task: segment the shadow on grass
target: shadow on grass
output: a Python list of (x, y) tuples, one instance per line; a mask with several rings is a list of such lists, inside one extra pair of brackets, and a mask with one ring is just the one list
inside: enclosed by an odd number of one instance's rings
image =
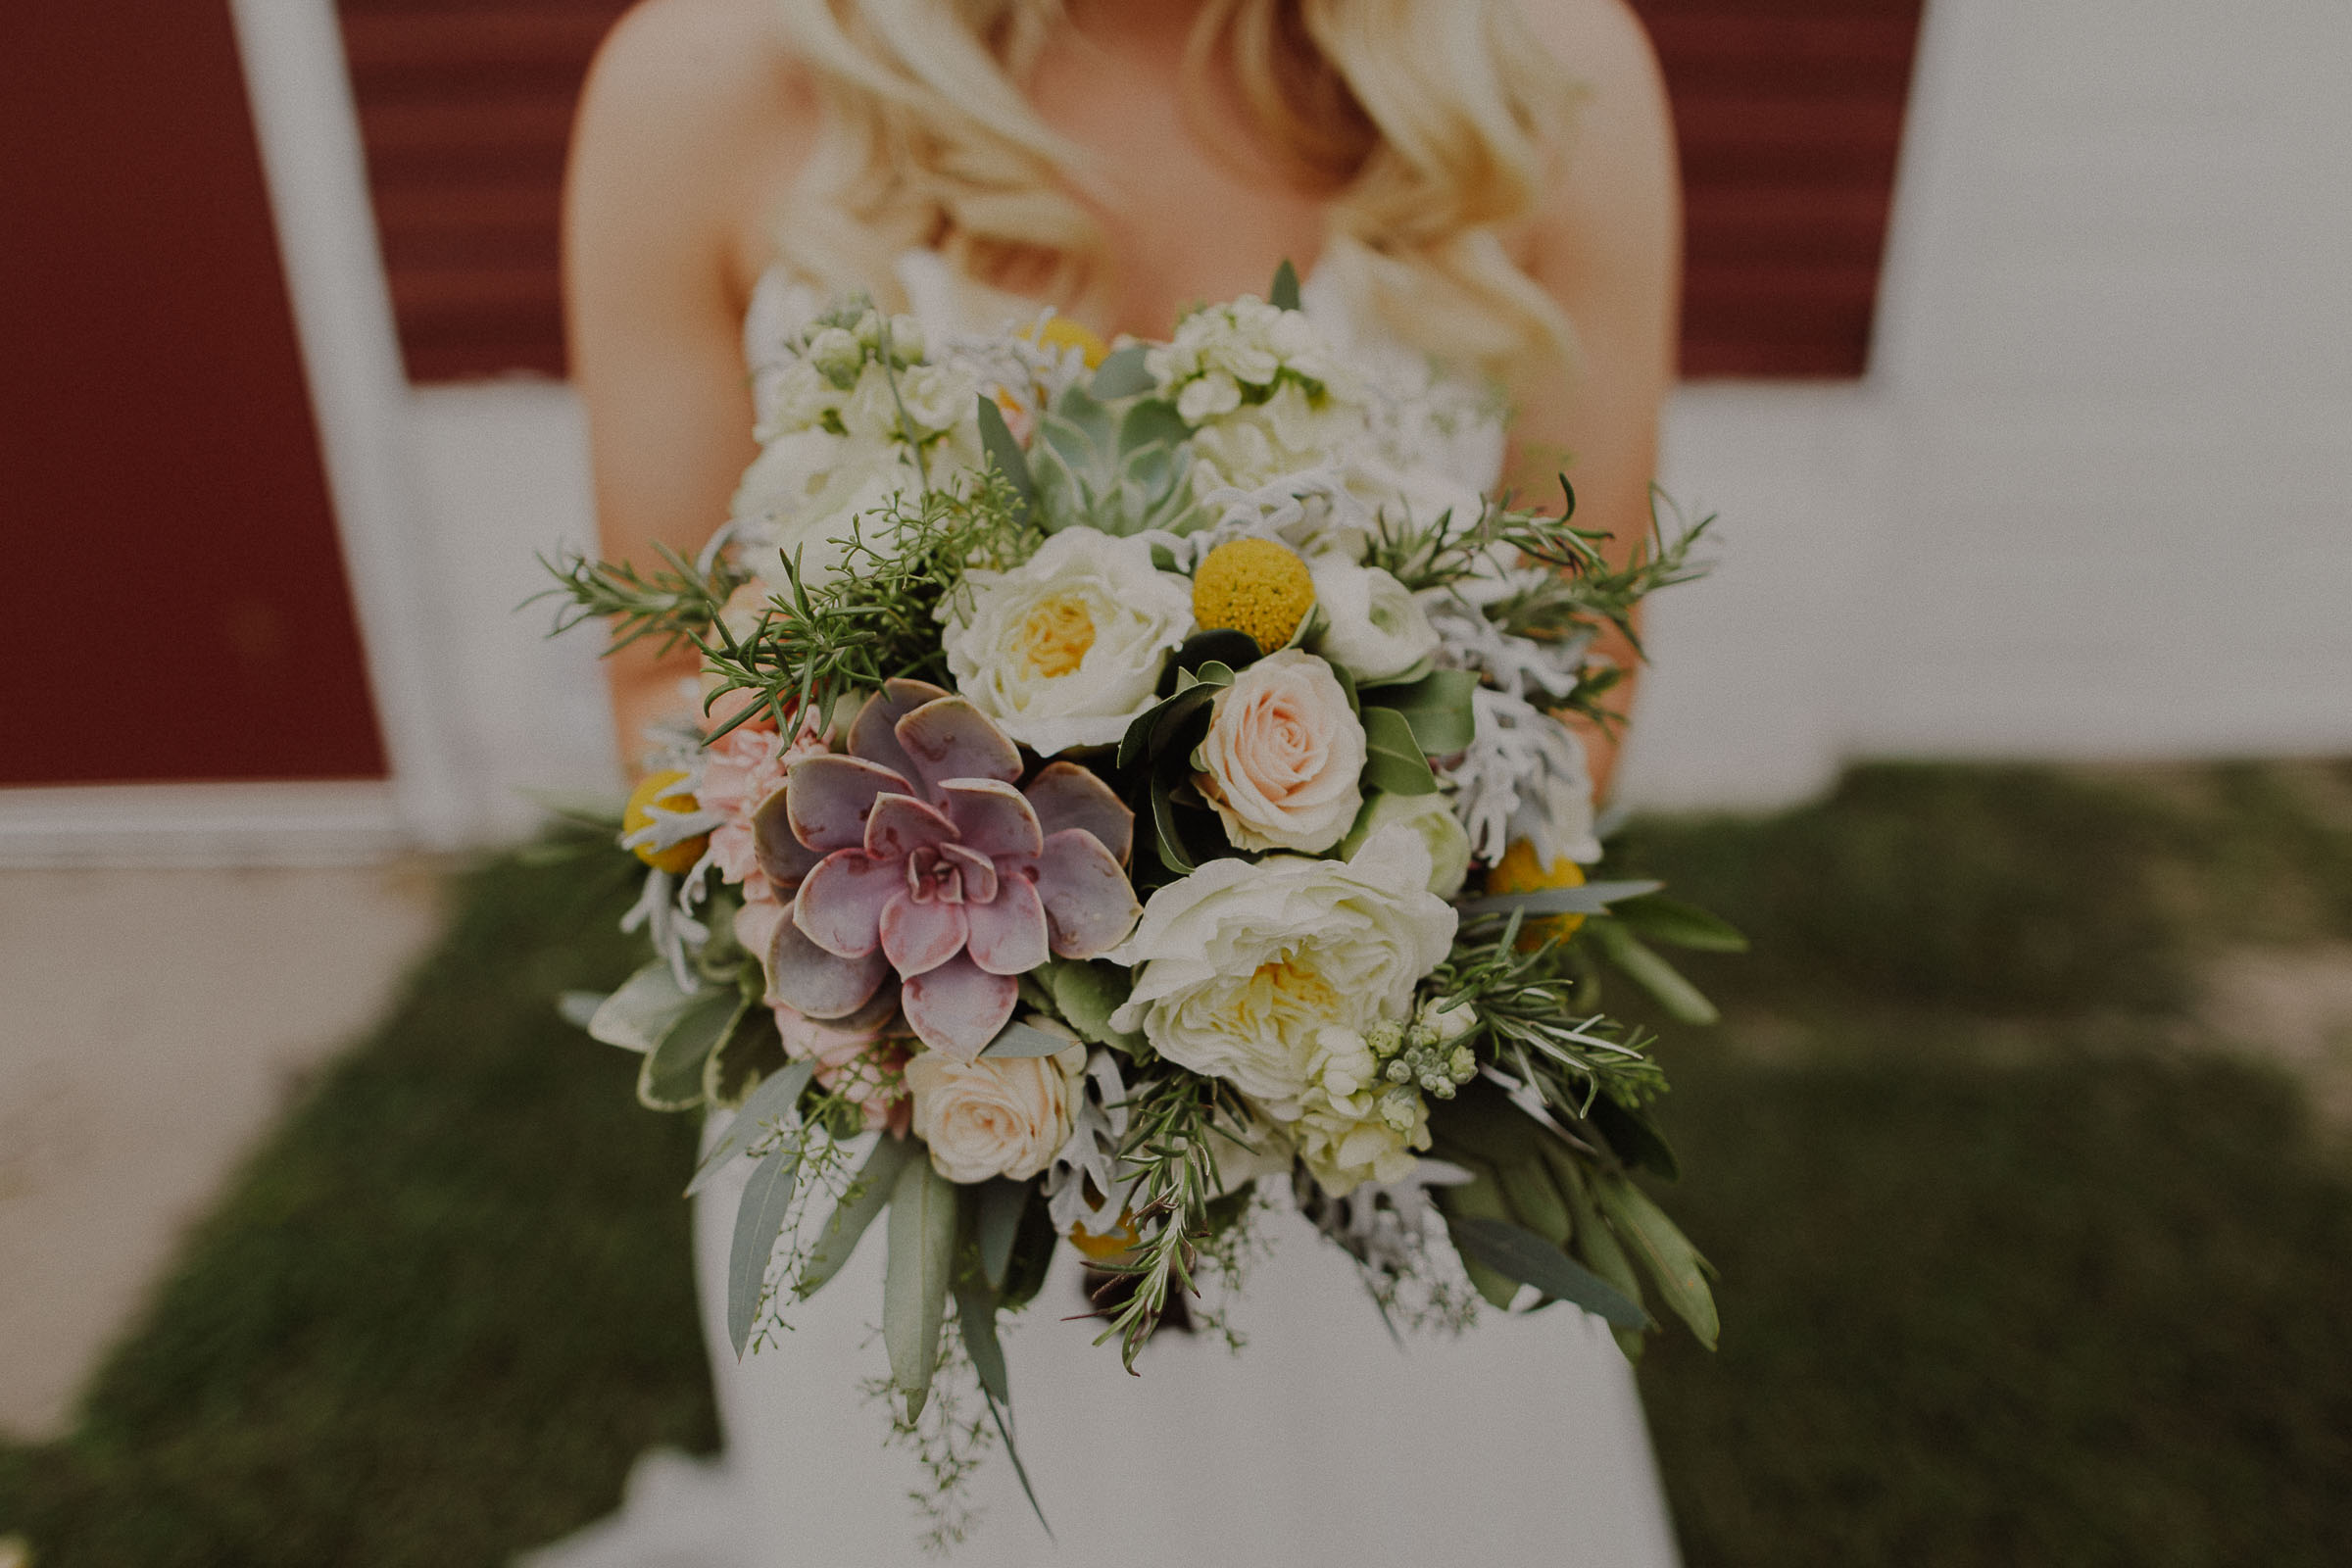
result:
[[(2340, 1143), (2316, 1142), (2293, 1083), (2203, 1046), (2185, 1011), (2201, 957), (2223, 944), (2352, 937), (2352, 830), (2310, 809), (2314, 790), (2352, 793), (2352, 770), (2185, 769), (2157, 788), (2019, 768), (1863, 768), (1827, 803), (1762, 821), (1647, 822), (1635, 835), (1638, 858), (1755, 933), (1753, 957), (1692, 964), (1734, 1021), (1711, 1034), (1669, 1028), (1666, 1118), (1691, 1175), (1662, 1197), (1722, 1271), (1723, 1349), (1712, 1356), (1669, 1336), (1641, 1370), (1666, 1483), (1693, 1568), (2301, 1565), (2352, 1562), (2352, 1198)], [(558, 990), (608, 985), (628, 967), (617, 884), (583, 897), (573, 871), (500, 863), (469, 879), (455, 927), (390, 1020), (316, 1088), (195, 1236), (141, 1327), (104, 1368), (74, 1437), (44, 1448), (0, 1450), (0, 1530), (24, 1530), (44, 1565), (485, 1566), (611, 1509), (629, 1459), (654, 1441), (708, 1446), (713, 1424), (694, 1311), (685, 1204), (692, 1128), (635, 1106), (630, 1057), (587, 1044), (551, 1012)]]
[(26, 1534), (43, 1568), (78, 1565), (489, 1565), (613, 1507), (627, 1464), (650, 1442), (708, 1448), (716, 1439), (693, 1299), (686, 1205), (677, 1197), (692, 1164), (692, 1128), (633, 1103), (634, 1059), (588, 1044), (550, 1010), (561, 988), (612, 984), (630, 964), (630, 946), (613, 931), (618, 884), (583, 898), (575, 872), (500, 863), (467, 879), (454, 926), (382, 1027), (320, 1081), (196, 1233), (139, 1327), (101, 1369), (74, 1436), (46, 1448), (0, 1450), (0, 1527)]

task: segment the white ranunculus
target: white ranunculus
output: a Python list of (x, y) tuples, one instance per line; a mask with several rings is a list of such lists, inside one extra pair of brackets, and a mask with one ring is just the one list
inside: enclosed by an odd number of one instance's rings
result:
[(1075, 1044), (1053, 1056), (960, 1059), (936, 1052), (920, 1053), (906, 1064), (906, 1082), (912, 1098), (911, 1130), (928, 1146), (934, 1168), (952, 1183), (974, 1184), (999, 1176), (1025, 1181), (1043, 1172), (1070, 1134), (1072, 1104), (1085, 1069), (1086, 1049)]
[(1011, 737), (1045, 757), (1075, 747), (1112, 744), (1155, 700), (1155, 687), (1168, 656), (1194, 628), (1191, 595), (1187, 579), (1155, 568), (1150, 542), (1142, 537), (1113, 537), (1089, 527), (1071, 527), (1052, 536), (1026, 564), (1009, 571), (973, 570), (940, 612), (949, 622), (943, 644), (958, 690)]
[(1312, 854), (1331, 848), (1344, 837), (1363, 804), (1359, 782), (1367, 753), (1365, 733), (1330, 664), (1318, 657), (1294, 649), (1275, 653), (1244, 668), (1212, 701), (1210, 726), (1199, 749), (1197, 784), (1218, 815), (1232, 844), (1247, 850), (1286, 849)]
[(1135, 969), (1132, 993), (1110, 1020), (1114, 1030), (1141, 1030), (1154, 1049), (1183, 1067), (1231, 1082), (1279, 1120), (1297, 1119), (1324, 1065), (1316, 1057), (1329, 1028), (1357, 1036), (1378, 1020), (1409, 1017), (1415, 985), (1447, 956), (1457, 921), (1453, 908), (1427, 889), (1429, 854), (1413, 831), (1394, 825), (1376, 833), (1346, 862), (1278, 856), (1256, 863), (1222, 858), (1153, 894), (1135, 932), (1116, 956)]
[(1340, 846), (1343, 854), (1351, 855), (1375, 832), (1394, 823), (1408, 828), (1421, 838), (1431, 857), (1430, 892), (1448, 901), (1462, 890), (1472, 858), (1469, 837), (1445, 796), (1435, 792), (1411, 796), (1383, 793), (1374, 794)]
[(878, 537), (876, 517), (895, 495), (913, 495), (921, 482), (895, 442), (853, 439), (810, 428), (771, 441), (746, 472), (733, 500), (732, 518), (746, 545), (746, 564), (773, 590), (789, 592), (783, 558), (797, 557), (804, 581), (812, 587), (830, 580), (841, 570), (850, 538), (858, 530), (870, 543)]
[(1364, 566), (1333, 554), (1308, 562), (1317, 599), (1327, 622), (1315, 650), (1350, 672), (1361, 686), (1405, 678), (1425, 666), (1439, 649), (1439, 636), (1411, 592), (1385, 569)]

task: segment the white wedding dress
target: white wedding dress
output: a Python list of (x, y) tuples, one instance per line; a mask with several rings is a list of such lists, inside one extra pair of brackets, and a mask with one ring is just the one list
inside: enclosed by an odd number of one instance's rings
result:
[[(1032, 1516), (1001, 1446), (989, 1453), (971, 1491), (980, 1526), (948, 1559), (958, 1568), (1071, 1562), (1148, 1568), (1371, 1568), (1392, 1564), (1474, 1562), (1497, 1568), (1672, 1568), (1678, 1560), (1631, 1371), (1602, 1324), (1562, 1304), (1526, 1316), (1487, 1310), (1466, 1334), (1388, 1333), (1348, 1258), (1281, 1206), (1259, 1228), (1270, 1245), (1227, 1314), (1248, 1347), (1237, 1355), (1215, 1335), (1159, 1334), (1127, 1377), (1112, 1346), (1098, 1346), (1067, 1247), (1038, 1299), (1004, 1326), (1017, 1440), (1054, 1538)], [(696, 1202), (698, 1281), (726, 1448), (713, 1462), (657, 1450), (636, 1465), (620, 1514), (524, 1560), (537, 1568), (912, 1568), (925, 1525), (909, 1498), (926, 1481), (910, 1451), (885, 1446), (890, 1414), (860, 1384), (887, 1371), (879, 1331), (884, 1223), (876, 1223), (839, 1277), (795, 1312), (781, 1343), (737, 1361), (724, 1323), (728, 1252), (745, 1161)], [(1499, 477), (1502, 433), (1492, 425), (1455, 434), (1457, 479), (1484, 490)], [(919, 315), (944, 319), (950, 296), (933, 258), (915, 257), (901, 270)], [(756, 376), (764, 368), (782, 286), (764, 283), (746, 328)], [(1303, 305), (1336, 337), (1355, 338), (1324, 275), (1308, 280)]]

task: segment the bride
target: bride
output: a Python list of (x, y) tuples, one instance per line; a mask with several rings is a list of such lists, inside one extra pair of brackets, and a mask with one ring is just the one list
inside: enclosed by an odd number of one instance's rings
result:
[[(1645, 39), (1622, 0), (647, 0), (624, 19), (599, 57), (577, 129), (565, 220), (572, 368), (589, 415), (604, 555), (637, 560), (705, 543), (751, 460), (763, 323), (792, 287), (860, 288), (942, 328), (1034, 319), (1046, 305), (1102, 335), (1166, 339), (1189, 302), (1261, 291), (1281, 260), (1299, 264), (1309, 317), (1382, 375), (1456, 375), (1504, 394), (1513, 417), (1472, 420), (1449, 445), (1459, 480), (1490, 489), (1507, 472), (1537, 495), (1564, 468), (1576, 486), (1579, 521), (1630, 546), (1646, 528), (1659, 404), (1672, 374), (1679, 221), (1664, 98)], [(971, 1565), (1095, 1557), (1123, 1564), (1385, 1563), (1468, 1552), (1493, 1563), (1669, 1564), (1675, 1559), (1629, 1369), (1603, 1328), (1564, 1306), (1393, 1343), (1343, 1256), (1280, 1214), (1231, 1322), (1251, 1343), (1239, 1358), (1214, 1335), (1160, 1334), (1129, 1378), (1097, 1347), (1071, 1257), (1008, 1341), (1022, 1456), (1060, 1544), (1038, 1528), (1000, 1450), (972, 1482), (989, 1519), (956, 1556)], [(918, 1456), (885, 1445), (887, 1411), (858, 1390), (877, 1366), (878, 1244), (873, 1239), (772, 1347), (737, 1362), (720, 1322), (734, 1194), (720, 1184), (698, 1204), (698, 1262), (727, 1447), (716, 1465), (649, 1455), (621, 1516), (541, 1556), (561, 1565), (876, 1565), (916, 1559)], [(692, 664), (627, 652), (611, 662), (623, 743), (678, 710)], [(1606, 790), (1614, 738), (1587, 733), (1596, 786)]]

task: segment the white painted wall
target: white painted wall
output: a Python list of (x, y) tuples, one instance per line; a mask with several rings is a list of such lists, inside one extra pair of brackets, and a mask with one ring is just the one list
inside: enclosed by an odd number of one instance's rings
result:
[(1930, 0), (1871, 376), (1848, 392), (1730, 384), (1686, 388), (1669, 426), (1668, 483), (1726, 514), (1720, 576), (1656, 602), (1654, 677), (1629, 762), (1628, 787), (1643, 801), (1682, 806), (1765, 803), (1826, 777), (1838, 759), (1879, 756), (2089, 758), (2352, 751), (2352, 6), (2322, 0)]

